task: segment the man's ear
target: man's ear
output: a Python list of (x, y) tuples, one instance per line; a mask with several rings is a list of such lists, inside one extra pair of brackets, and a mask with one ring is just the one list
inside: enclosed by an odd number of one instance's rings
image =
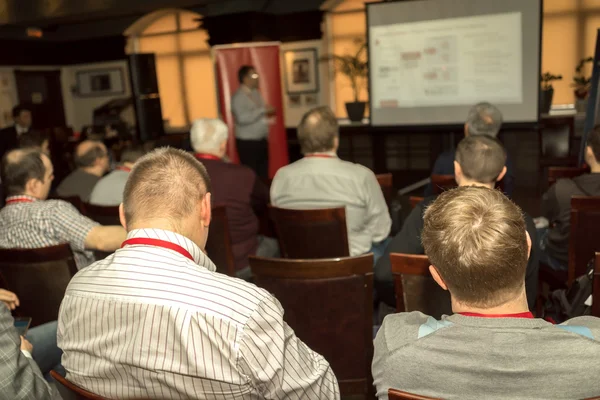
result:
[(121, 225), (123, 226), (126, 231), (127, 229), (127, 225), (125, 216), (124, 211), (124, 206), (122, 202), (119, 206), (119, 217)]
[(496, 180), (498, 182), (502, 180), (505, 175), (507, 171), (507, 169), (505, 165), (502, 170), (498, 176)]
[(528, 260), (531, 255), (532, 243), (532, 241), (528, 231), (526, 231), (526, 236), (528, 248)]
[(200, 212), (200, 217), (204, 227), (208, 228), (210, 224), (212, 213), (211, 197), (211, 193), (206, 193), (204, 197), (203, 197), (201, 201)]
[(454, 173), (456, 182), (459, 183), (459, 178), (460, 180), (463, 176), (462, 169), (459, 163), (456, 160), (453, 162), (454, 166)]
[(442, 289), (447, 290), (448, 290), (448, 288), (444, 281), (437, 270), (435, 266), (431, 265), (430, 264), (429, 270), (432, 276), (435, 281)]
[(25, 185), (25, 189), (26, 193), (35, 194), (37, 193), (40, 187), (43, 183), (43, 182), (37, 179), (33, 178), (29, 179)]

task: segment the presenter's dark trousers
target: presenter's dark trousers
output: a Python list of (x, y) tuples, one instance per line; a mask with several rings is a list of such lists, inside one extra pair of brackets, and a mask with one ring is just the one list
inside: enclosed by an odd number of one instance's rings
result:
[(237, 149), (241, 163), (249, 167), (255, 171), (258, 177), (266, 181), (268, 178), (268, 167), (269, 163), (268, 144), (267, 140), (248, 140), (236, 139)]

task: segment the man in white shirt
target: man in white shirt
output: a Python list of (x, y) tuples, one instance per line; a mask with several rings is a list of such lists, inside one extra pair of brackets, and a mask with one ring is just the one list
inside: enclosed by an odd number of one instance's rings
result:
[(240, 68), (238, 72), (239, 87), (232, 97), (232, 111), (235, 121), (235, 134), (238, 153), (241, 163), (253, 169), (260, 178), (268, 179), (268, 146), (269, 124), (268, 118), (275, 114), (275, 110), (272, 106), (266, 105), (258, 89), (259, 85), (259, 76), (254, 67), (246, 65)]
[(180, 150), (161, 148), (141, 158), (130, 172), (121, 207), (121, 220), (128, 232), (128, 238), (114, 255), (77, 274), (69, 284), (60, 310), (57, 343), (64, 353), (62, 361), (70, 381), (100, 396), (112, 398), (258, 399), (287, 398), (340, 399), (337, 381), (328, 363), (299, 340), (283, 319), (283, 310), (279, 302), (267, 292), (241, 280), (216, 273), (216, 267), (204, 252), (211, 215), (210, 180), (205, 168), (191, 155)]
[(328, 107), (317, 107), (305, 114), (298, 127), (298, 138), (304, 158), (279, 170), (273, 180), (271, 187), (271, 202), (275, 207), (294, 209), (315, 209), (339, 207), (345, 207), (350, 251), (351, 257), (373, 251), (376, 261), (383, 253), (391, 227), (391, 218), (380, 186), (373, 172), (364, 166), (340, 160), (337, 156), (339, 141), (339, 127), (334, 114)]

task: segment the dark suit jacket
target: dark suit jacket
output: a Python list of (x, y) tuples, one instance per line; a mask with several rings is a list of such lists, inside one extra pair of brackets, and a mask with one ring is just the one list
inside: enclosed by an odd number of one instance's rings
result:
[[(423, 216), (425, 209), (435, 200), (437, 196), (431, 196), (426, 198), (414, 208), (403, 224), (402, 230), (394, 237), (386, 249), (385, 253), (378, 261), (374, 269), (374, 281), (376, 289), (380, 299), (391, 306), (395, 307), (396, 303), (393, 278), (391, 271), (390, 253), (419, 254), (424, 254), (424, 249), (421, 240), (421, 233), (424, 225)], [(526, 271), (525, 284), (528, 303), (530, 309), (534, 310), (538, 287), (539, 261), (539, 243), (534, 222), (530, 216), (525, 214), (526, 227), (532, 242), (532, 247)]]
[(4, 155), (5, 153), (9, 151), (18, 147), (18, 139), (16, 130), (17, 129), (13, 126), (0, 130), (0, 160)]

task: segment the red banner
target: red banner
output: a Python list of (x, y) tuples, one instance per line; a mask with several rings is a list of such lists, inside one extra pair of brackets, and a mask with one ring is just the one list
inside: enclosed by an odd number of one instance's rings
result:
[(280, 66), (280, 50), (278, 45), (249, 45), (236, 45), (230, 48), (215, 48), (214, 52), (216, 63), (220, 108), (222, 116), (229, 128), (230, 135), (227, 154), (232, 161), (239, 163), (235, 139), (235, 124), (231, 107), (231, 97), (239, 87), (238, 74), (239, 68), (244, 65), (253, 65), (260, 77), (260, 91), (266, 104), (273, 106), (276, 111), (275, 123), (270, 125), (269, 138), (269, 178), (273, 177), (279, 168), (288, 164), (289, 160), (286, 134), (284, 122)]

